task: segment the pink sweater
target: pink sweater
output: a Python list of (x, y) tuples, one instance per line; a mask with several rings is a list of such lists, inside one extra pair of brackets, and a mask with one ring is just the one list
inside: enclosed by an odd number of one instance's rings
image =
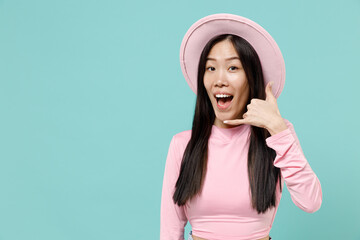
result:
[[(180, 207), (174, 203), (172, 199), (181, 164), (182, 157), (187, 144), (191, 136), (191, 130), (181, 132), (173, 136), (169, 148), (165, 166), (161, 202), (160, 240), (184, 240), (184, 228), (188, 220), (191, 225), (193, 235), (210, 240), (252, 240), (266, 237), (269, 233), (273, 223), (281, 196), (278, 183), (277, 188), (277, 204), (275, 208), (270, 208), (263, 214), (259, 214), (251, 206), (250, 190), (247, 169), (247, 159), (249, 143), (247, 138), (250, 133), (250, 125), (243, 124), (230, 129), (220, 128), (213, 125), (208, 145), (209, 147), (207, 171), (202, 193), (189, 201), (185, 205)], [(280, 169), (283, 187), (284, 180), (294, 202), (301, 210), (312, 213), (320, 208), (322, 201), (322, 192), (320, 182), (307, 161), (303, 153), (298, 139), (295, 133), (293, 126), (288, 120), (284, 119), (289, 128), (267, 138), (266, 145), (275, 150), (277, 155), (273, 164)]]

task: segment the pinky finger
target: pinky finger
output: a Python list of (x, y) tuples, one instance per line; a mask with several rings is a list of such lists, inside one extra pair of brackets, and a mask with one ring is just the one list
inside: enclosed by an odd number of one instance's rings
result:
[(246, 124), (247, 122), (243, 119), (236, 119), (234, 120), (228, 120), (222, 121), (225, 123), (231, 125), (235, 125)]

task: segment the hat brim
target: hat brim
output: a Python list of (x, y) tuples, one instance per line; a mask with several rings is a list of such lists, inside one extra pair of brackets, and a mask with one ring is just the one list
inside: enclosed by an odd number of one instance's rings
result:
[(180, 49), (180, 63), (183, 74), (190, 87), (195, 94), (197, 94), (197, 82), (198, 66), (202, 50), (209, 40), (215, 36), (227, 33), (237, 35), (245, 39), (251, 44), (259, 56), (262, 67), (265, 85), (272, 80), (273, 82), (272, 90), (275, 97), (278, 98), (285, 84), (285, 65), (283, 57), (279, 48), (275, 41), (267, 31), (258, 24), (247, 18), (233, 14), (223, 13), (219, 13), (217, 14), (209, 15), (195, 22), (187, 31), (182, 41)]

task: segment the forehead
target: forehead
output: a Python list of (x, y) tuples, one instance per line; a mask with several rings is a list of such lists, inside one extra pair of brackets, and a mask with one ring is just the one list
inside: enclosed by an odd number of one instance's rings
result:
[(240, 60), (237, 52), (232, 43), (228, 40), (226, 42), (226, 40), (215, 44), (210, 51), (206, 59), (208, 61), (212, 61), (223, 60), (227, 61), (236, 60)]

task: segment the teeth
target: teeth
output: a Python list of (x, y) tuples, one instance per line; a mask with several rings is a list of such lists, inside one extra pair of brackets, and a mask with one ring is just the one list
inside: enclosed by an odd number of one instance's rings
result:
[(218, 98), (223, 98), (230, 97), (233, 95), (220, 94), (216, 94), (217, 99)]

